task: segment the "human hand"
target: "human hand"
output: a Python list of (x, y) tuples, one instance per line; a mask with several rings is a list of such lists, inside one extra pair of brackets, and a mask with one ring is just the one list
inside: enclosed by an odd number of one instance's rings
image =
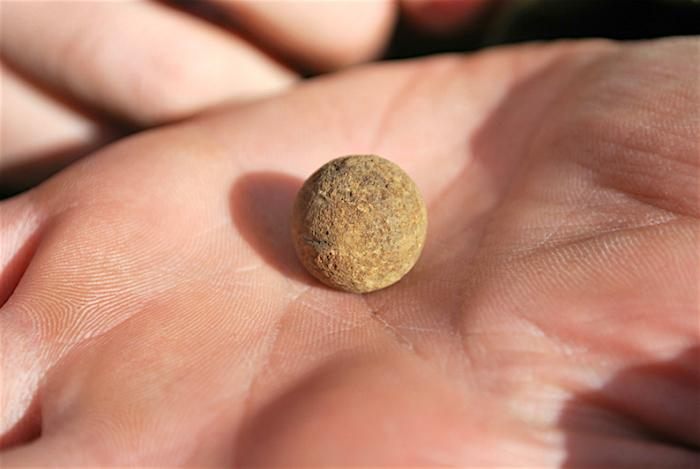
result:
[[(132, 2), (16, 1), (3, 3), (1, 51), (3, 90), (2, 136), (3, 144), (0, 156), (0, 185), (21, 187), (34, 182), (78, 156), (118, 136), (123, 126), (142, 128), (180, 119), (227, 101), (239, 101), (274, 93), (287, 87), (296, 79), (295, 64), (316, 70), (330, 70), (373, 57), (383, 47), (393, 22), (393, 7), (388, 1), (356, 2), (259, 2), (255, 1), (181, 2), (183, 8), (202, 11), (217, 6), (221, 26), (174, 7), (177, 2), (148, 1)], [(224, 18), (236, 18), (237, 28), (228, 28)], [(271, 50), (279, 55), (280, 63), (267, 54)]]
[[(398, 6), (391, 0), (307, 2), (303, 1), (265, 2), (248, 0), (228, 1), (179, 1), (163, 2), (147, 0), (130, 2), (74, 1), (12, 1), (3, 3), (0, 77), (3, 83), (2, 144), (0, 151), (0, 191), (6, 193), (26, 188), (65, 165), (129, 131), (170, 122), (228, 102), (239, 102), (284, 90), (297, 79), (298, 69), (317, 71), (332, 70), (372, 58), (386, 46)], [(406, 11), (419, 23), (432, 28), (452, 28), (480, 10), (484, 0), (454, 1), (404, 1)]]
[[(698, 40), (666, 40), (628, 45), (594, 42), (519, 47), (477, 54), (371, 66), (302, 85), (289, 94), (132, 137), (74, 165), (36, 189), (0, 205), (2, 224), (2, 330), (2, 429), (4, 445), (35, 439), (2, 454), (4, 465), (275, 465), (457, 465), (462, 466), (697, 467), (700, 431), (694, 410), (698, 408), (698, 190)], [(302, 179), (330, 158), (350, 153), (376, 153), (397, 161), (417, 182), (429, 206), (429, 231), (425, 250), (415, 269), (397, 285), (363, 297), (327, 289), (303, 272), (292, 251), (287, 220), (293, 196)]]

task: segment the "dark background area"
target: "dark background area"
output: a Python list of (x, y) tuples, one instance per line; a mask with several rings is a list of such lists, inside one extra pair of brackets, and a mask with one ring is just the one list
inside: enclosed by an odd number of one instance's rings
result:
[(565, 38), (601, 37), (622, 40), (646, 39), (667, 36), (700, 34), (700, 1), (696, 0), (501, 0), (486, 10), (471, 27), (458, 33), (437, 37), (417, 30), (405, 18), (401, 18), (385, 57), (389, 59), (405, 58), (443, 52), (471, 51), (487, 46), (536, 40), (547, 40)]

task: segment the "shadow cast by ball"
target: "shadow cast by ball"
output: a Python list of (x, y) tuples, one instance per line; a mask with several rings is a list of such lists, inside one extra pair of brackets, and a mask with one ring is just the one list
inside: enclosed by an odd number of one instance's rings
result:
[(298, 178), (275, 172), (254, 172), (245, 174), (238, 178), (232, 186), (229, 199), (231, 215), (234, 224), (245, 240), (266, 263), (287, 277), (313, 285), (318, 284), (303, 268), (297, 259), (291, 236), (291, 217), (294, 200), (303, 181)]

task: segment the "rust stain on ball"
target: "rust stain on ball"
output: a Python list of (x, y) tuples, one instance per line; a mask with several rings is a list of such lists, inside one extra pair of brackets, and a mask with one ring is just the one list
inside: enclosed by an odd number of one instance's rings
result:
[(354, 155), (335, 159), (322, 166), (304, 183), (295, 200), (292, 217), (292, 236), (297, 254), (302, 264), (312, 275), (325, 284), (338, 289), (359, 293), (371, 292), (394, 284), (410, 271), (418, 259), (424, 244), (427, 228), (427, 213), (425, 204), (415, 184), (405, 172), (392, 162), (374, 155)]

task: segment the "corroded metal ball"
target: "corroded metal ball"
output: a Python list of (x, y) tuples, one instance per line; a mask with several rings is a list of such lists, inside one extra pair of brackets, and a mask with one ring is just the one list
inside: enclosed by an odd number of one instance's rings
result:
[(301, 188), (295, 201), (292, 217), (292, 236), (297, 254), (302, 264), (312, 275), (325, 284), (338, 289), (359, 293), (366, 293), (392, 285), (409, 272), (418, 259), (424, 244), (427, 228), (427, 211), (423, 200), (415, 184), (405, 172), (392, 162), (374, 155), (353, 155), (332, 160), (313, 173)]

